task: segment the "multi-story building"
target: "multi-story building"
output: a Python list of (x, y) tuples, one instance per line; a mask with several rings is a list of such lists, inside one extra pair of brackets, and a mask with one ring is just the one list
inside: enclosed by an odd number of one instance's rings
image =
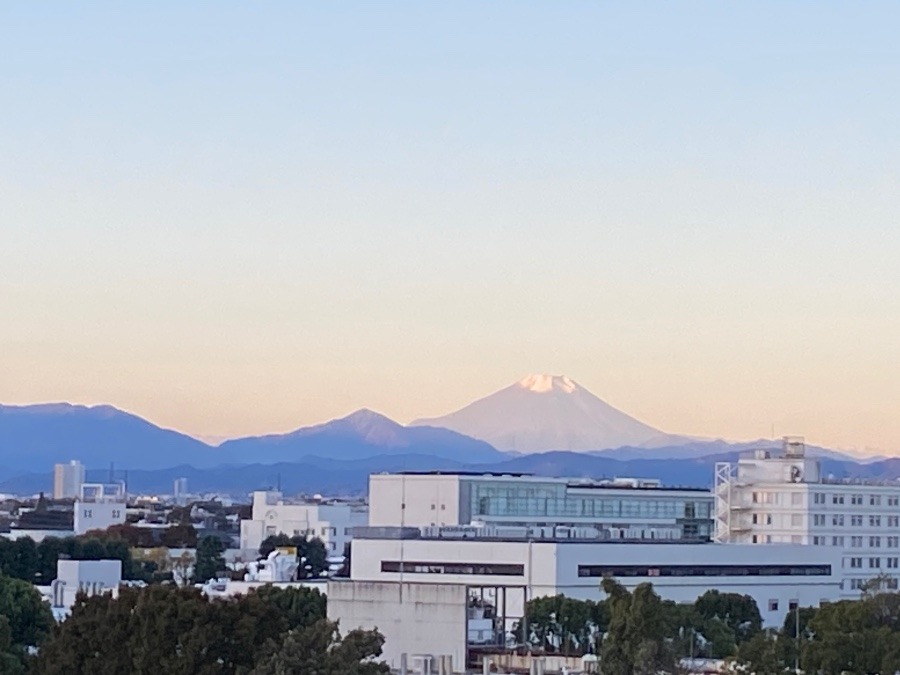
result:
[(461, 473), (407, 473), (375, 474), (369, 480), (370, 526), (434, 526), (477, 525), (590, 527), (606, 532), (613, 539), (658, 539), (692, 541), (711, 540), (713, 497), (707, 490), (661, 487), (658, 481), (631, 479), (603, 481), (568, 478), (547, 478), (518, 474)]
[(76, 499), (81, 493), (81, 487), (85, 480), (85, 470), (83, 465), (77, 461), (73, 460), (66, 464), (55, 464), (54, 469), (54, 499)]
[(241, 521), (241, 549), (258, 549), (264, 540), (270, 536), (280, 534), (322, 539), (329, 554), (337, 556), (342, 555), (346, 543), (352, 539), (352, 528), (366, 525), (368, 517), (366, 506), (361, 503), (333, 500), (316, 499), (295, 501), (285, 500), (279, 491), (258, 491), (253, 493), (251, 519)]
[(75, 534), (83, 534), (92, 530), (105, 530), (111, 526), (126, 523), (126, 497), (124, 485), (120, 483), (102, 484), (89, 484), (85, 483), (81, 487), (80, 493), (74, 504), (74, 514), (73, 521)]
[(785, 544), (779, 546), (723, 545), (712, 542), (713, 496), (709, 491), (661, 487), (657, 482), (637, 480), (591, 481), (514, 475), (436, 474), (386, 474), (370, 476), (370, 527), (355, 529), (349, 579), (328, 580), (328, 617), (340, 621), (341, 630), (377, 627), (385, 635), (384, 658), (396, 668), (410, 655), (447, 658), (469, 665), (483, 645), (511, 645), (528, 599), (561, 594), (578, 599), (603, 599), (602, 580), (609, 575), (630, 590), (647, 581), (665, 600), (692, 602), (709, 590), (753, 596), (766, 626), (781, 626), (788, 611), (841, 598), (840, 554), (832, 548)]
[(785, 438), (782, 451), (756, 450), (734, 463), (721, 463), (716, 466), (715, 497), (716, 540), (723, 543), (766, 544), (801, 544), (817, 548), (828, 548), (839, 553), (841, 560), (842, 592), (847, 597), (855, 597), (866, 584), (877, 578), (883, 587), (897, 589), (900, 575), (900, 484), (834, 480), (822, 474), (820, 461), (807, 455), (802, 438)]

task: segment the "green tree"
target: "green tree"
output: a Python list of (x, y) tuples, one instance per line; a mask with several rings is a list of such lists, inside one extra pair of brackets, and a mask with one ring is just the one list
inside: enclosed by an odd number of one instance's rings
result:
[(225, 570), (225, 564), (222, 554), (224, 551), (224, 546), (220, 538), (213, 536), (205, 536), (198, 541), (196, 561), (194, 577), (198, 582), (204, 582), (208, 580), (216, 578), (219, 572)]
[(107, 595), (78, 599), (69, 618), (57, 627), (43, 644), (33, 669), (35, 675), (61, 675), (75, 673), (90, 673), (94, 675), (117, 675), (121, 673), (140, 675), (195, 675), (246, 675), (272, 646), (279, 646), (290, 630), (301, 630), (324, 618), (324, 595), (305, 589), (269, 589), (226, 600), (209, 600), (196, 589), (157, 585), (140, 589), (122, 588), (117, 599)]
[(323, 675), (377, 675), (391, 673), (386, 664), (374, 661), (382, 653), (383, 637), (378, 632), (354, 630), (341, 639), (336, 623), (321, 621), (309, 627), (290, 631), (281, 643), (270, 642), (256, 667), (251, 671), (251, 675), (288, 675), (293, 673)]
[(604, 578), (601, 588), (607, 593), (610, 612), (608, 633), (602, 644), (601, 659), (605, 675), (654, 675), (660, 671), (671, 672), (675, 669), (674, 657), (665, 619), (666, 607), (649, 583), (639, 584), (631, 594), (611, 578)]
[(0, 614), (7, 619), (10, 643), (24, 647), (39, 645), (48, 634), (53, 624), (52, 613), (32, 584), (25, 581), (0, 575)]
[(195, 548), (197, 545), (197, 536), (195, 528), (189, 522), (173, 525), (164, 529), (161, 539), (162, 544), (169, 548)]
[(752, 637), (762, 629), (762, 618), (755, 600), (751, 596), (734, 593), (722, 593), (717, 590), (709, 590), (699, 597), (694, 603), (694, 607), (700, 617), (707, 621), (717, 619), (725, 623), (733, 635), (734, 644), (738, 644)]

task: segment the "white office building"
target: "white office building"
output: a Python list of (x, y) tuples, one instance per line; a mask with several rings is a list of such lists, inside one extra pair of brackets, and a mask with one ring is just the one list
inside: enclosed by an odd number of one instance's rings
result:
[(716, 468), (715, 496), (716, 541), (727, 543), (756, 544), (805, 544), (812, 555), (821, 550), (833, 550), (839, 558), (843, 595), (849, 598), (858, 597), (862, 586), (879, 577), (883, 587), (897, 589), (900, 572), (900, 484), (834, 480), (822, 474), (820, 461), (807, 455), (802, 438), (785, 438), (782, 451), (756, 450), (734, 463), (719, 463)]
[(614, 539), (654, 539), (696, 541), (711, 540), (713, 499), (709, 490), (661, 487), (658, 481), (634, 479), (595, 480), (567, 478), (547, 478), (518, 474), (463, 473), (406, 473), (378, 474), (369, 477), (369, 525), (374, 526), (454, 526), (463, 525), (544, 526), (599, 529)]
[(241, 548), (247, 550), (258, 549), (266, 538), (274, 535), (301, 536), (308, 539), (317, 538), (322, 540), (329, 555), (339, 556), (343, 554), (345, 544), (351, 540), (353, 528), (367, 525), (368, 513), (365, 504), (345, 501), (319, 499), (291, 501), (285, 499), (279, 491), (258, 491), (253, 493), (251, 519), (241, 521)]
[(124, 486), (120, 483), (112, 484), (83, 484), (74, 505), (73, 529), (76, 535), (80, 535), (92, 530), (104, 530), (113, 525), (124, 524), (126, 519), (126, 498)]
[(54, 499), (76, 499), (80, 494), (82, 485), (85, 481), (85, 468), (80, 462), (73, 460), (68, 463), (62, 464), (55, 464), (54, 469), (54, 488), (53, 495)]
[(713, 495), (708, 491), (659, 487), (657, 482), (636, 480), (592, 481), (505, 475), (433, 473), (370, 476), (370, 527), (355, 530), (349, 580), (328, 581), (328, 615), (345, 629), (377, 627), (385, 636), (385, 659), (396, 668), (403, 658), (452, 659), (455, 664), (469, 663), (481, 644), (508, 645), (528, 599), (561, 594), (581, 600), (605, 598), (600, 582), (609, 575), (630, 590), (648, 581), (663, 599), (691, 603), (708, 590), (749, 595), (756, 601), (766, 626), (779, 627), (788, 611), (801, 606), (814, 606), (841, 598), (841, 556), (834, 548), (789, 544), (763, 546), (711, 543)]

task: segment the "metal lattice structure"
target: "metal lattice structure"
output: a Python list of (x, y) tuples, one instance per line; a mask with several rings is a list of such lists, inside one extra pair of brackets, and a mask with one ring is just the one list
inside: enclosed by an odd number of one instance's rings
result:
[(728, 462), (717, 462), (715, 466), (715, 472), (714, 495), (715, 499), (714, 534), (714, 541), (721, 543), (727, 543), (731, 541), (732, 524), (731, 520), (732, 512), (732, 490), (735, 478), (735, 466)]

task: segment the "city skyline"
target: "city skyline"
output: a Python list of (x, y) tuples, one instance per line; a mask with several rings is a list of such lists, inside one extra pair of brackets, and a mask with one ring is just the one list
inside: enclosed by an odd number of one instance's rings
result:
[(347, 6), (219, 4), (216, 11), (172, 5), (46, 8), (25, 4), (0, 7), (0, 80), (12, 95), (0, 115), (0, 232), (0, 403), (107, 403), (198, 437), (229, 437), (287, 430), (370, 408), (402, 422), (444, 414), (534, 372), (565, 373), (618, 409), (666, 432), (741, 440), (796, 432), (818, 446), (900, 454), (900, 265), (900, 141), (898, 134), (900, 59), (893, 34), (900, 10), (887, 3), (807, 10), (771, 2), (747, 6), (577, 6), (562, 14), (539, 3)]

